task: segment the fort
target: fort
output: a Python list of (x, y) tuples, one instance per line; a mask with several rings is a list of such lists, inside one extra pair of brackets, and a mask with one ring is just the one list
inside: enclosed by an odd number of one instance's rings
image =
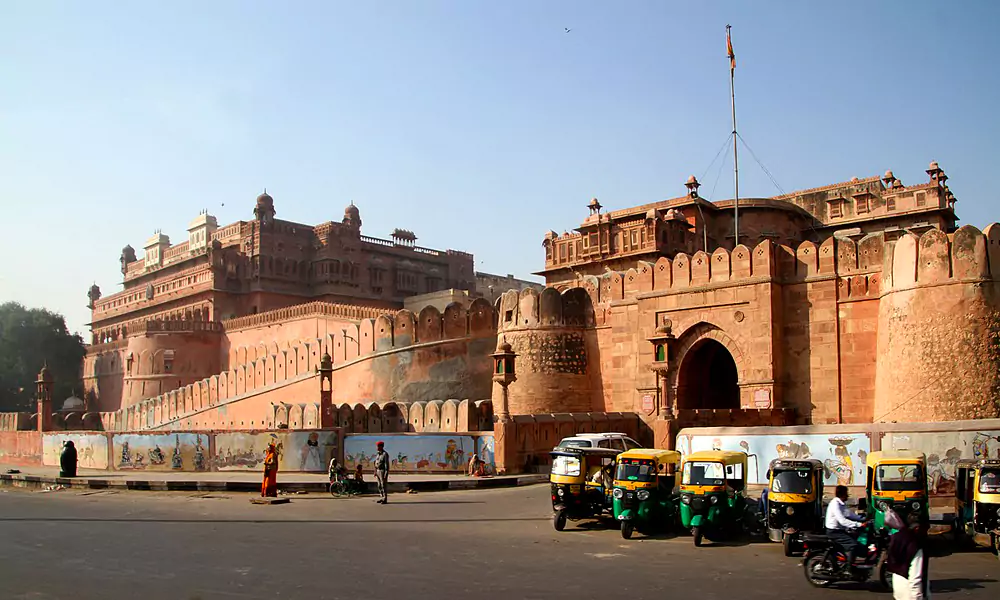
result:
[[(681, 428), (929, 422), (1000, 417), (1000, 225), (958, 227), (954, 196), (938, 163), (930, 163), (927, 181), (907, 186), (890, 173), (772, 197), (739, 199), (739, 240), (735, 236), (733, 201), (707, 202), (693, 176), (680, 197), (606, 213), (596, 198), (586, 206), (589, 213), (574, 231), (543, 236), (545, 286), (473, 271), (472, 254), (418, 248), (413, 233), (398, 229), (389, 241), (360, 235), (360, 210), (350, 204), (342, 220), (313, 227), (274, 219), (274, 200), (266, 193), (257, 198), (253, 219), (220, 228), (203, 213), (190, 225), (188, 241), (173, 247), (161, 233), (147, 242), (142, 260), (127, 246), (121, 257), (125, 290), (104, 298), (92, 287), (93, 337), (82, 371), (86, 398), (29, 414), (3, 414), (0, 424), (6, 430), (45, 428), (117, 431), (204, 431), (339, 428), (349, 433), (497, 431), (499, 465), (501, 437), (512, 433), (519, 462), (545, 450), (562, 429), (598, 429), (610, 420), (661, 447), (671, 446)], [(509, 387), (495, 385), (494, 351), (510, 345), (517, 372)]]

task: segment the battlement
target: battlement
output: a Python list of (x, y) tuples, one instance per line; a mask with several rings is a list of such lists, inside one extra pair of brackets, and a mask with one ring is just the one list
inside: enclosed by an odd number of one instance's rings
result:
[(265, 326), (294, 319), (315, 316), (325, 316), (338, 317), (353, 320), (372, 319), (384, 314), (392, 313), (391, 309), (322, 302), (310, 302), (302, 304), (222, 321), (222, 325), (226, 331), (232, 331), (249, 328)]
[(992, 223), (983, 232), (971, 225), (963, 226), (951, 235), (936, 229), (931, 229), (921, 235), (907, 234), (895, 241), (887, 243), (884, 260), (884, 270), (885, 291), (896, 291), (925, 286), (954, 282), (1000, 280), (1000, 224)]

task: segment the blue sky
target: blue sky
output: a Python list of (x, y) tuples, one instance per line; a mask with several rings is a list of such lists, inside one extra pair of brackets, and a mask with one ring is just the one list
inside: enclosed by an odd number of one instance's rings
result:
[[(731, 129), (724, 26), (733, 24), (739, 131), (785, 191), (892, 171), (906, 183), (923, 182), (928, 162), (937, 160), (949, 175), (962, 221), (982, 227), (997, 218), (994, 182), (1000, 93), (993, 38), (1000, 3), (880, 2), (482, 2), (474, 0), (374, 2), (0, 2), (0, 174), (4, 213), (0, 298), (60, 311), (74, 330), (85, 331), (87, 289), (95, 280), (106, 295), (121, 289), (118, 256), (125, 243), (139, 248), (156, 228), (183, 242), (188, 222), (205, 207), (223, 224), (251, 217), (255, 196), (267, 186), (280, 218), (312, 224), (340, 218), (351, 200), (361, 208), (365, 234), (384, 237), (395, 227), (412, 229), (423, 246), (473, 251), (479, 270), (524, 276), (543, 266), (542, 238), (546, 229), (569, 230), (582, 220), (593, 195), (611, 210), (680, 195), (689, 174), (703, 179), (702, 194), (715, 200), (732, 196), (731, 165), (709, 167)], [(741, 155), (741, 195), (769, 196), (780, 193), (744, 151)]]

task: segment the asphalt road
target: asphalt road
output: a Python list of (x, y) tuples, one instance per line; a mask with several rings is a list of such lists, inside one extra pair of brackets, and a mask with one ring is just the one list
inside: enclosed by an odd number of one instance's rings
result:
[[(689, 536), (623, 540), (615, 530), (569, 528), (559, 534), (552, 529), (546, 485), (512, 489), (392, 495), (387, 506), (376, 505), (371, 498), (339, 499), (321, 496), (293, 496), (290, 505), (251, 506), (248, 495), (138, 492), (34, 492), (0, 487), (0, 599), (133, 599), (329, 598), (418, 599), (498, 598), (550, 600), (564, 598), (726, 598), (890, 598), (872, 585), (818, 591), (807, 585), (797, 558), (784, 558), (778, 544), (758, 543), (693, 547)], [(1000, 561), (986, 551), (948, 555), (931, 561), (934, 596), (942, 598), (1000, 598)]]

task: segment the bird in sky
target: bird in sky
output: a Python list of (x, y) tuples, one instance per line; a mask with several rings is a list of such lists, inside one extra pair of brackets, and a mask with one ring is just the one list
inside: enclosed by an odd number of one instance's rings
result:
[(568, 34), (569, 33), (572, 31), (570, 28), (564, 28), (564, 32)]

